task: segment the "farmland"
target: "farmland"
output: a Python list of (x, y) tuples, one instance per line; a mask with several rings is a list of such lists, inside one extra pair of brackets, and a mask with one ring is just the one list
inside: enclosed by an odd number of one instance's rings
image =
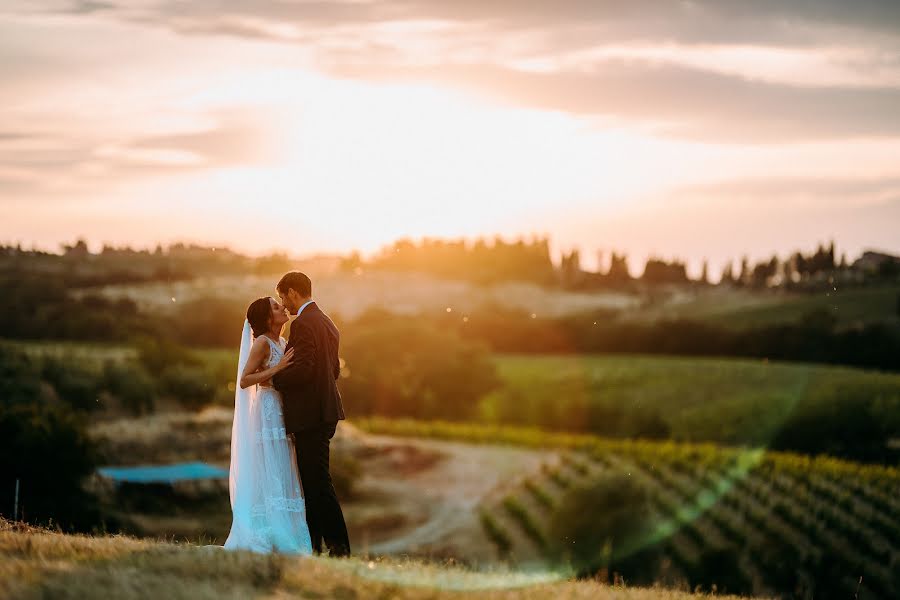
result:
[[(498, 376), (498, 387), (480, 399), (470, 419), (485, 424), (502, 423), (577, 433), (591, 433), (616, 438), (637, 437), (778, 448), (879, 462), (895, 460), (900, 431), (900, 378), (899, 374), (836, 366), (743, 359), (633, 355), (542, 355), (494, 354), (489, 356)], [(106, 361), (132, 362), (138, 354), (134, 348), (116, 345), (9, 341), (3, 345), (23, 351), (33, 357), (65, 358), (65, 364), (96, 373)], [(233, 351), (221, 349), (190, 350), (215, 392), (216, 403), (231, 405), (235, 355)], [(365, 399), (345, 381), (345, 400), (352, 414), (362, 415)], [(352, 361), (347, 364), (350, 377), (359, 369)], [(438, 418), (437, 414), (423, 414), (422, 418)]]
[[(897, 597), (900, 554), (900, 473), (895, 468), (868, 466), (840, 460), (758, 450), (727, 449), (708, 444), (612, 440), (592, 437), (542, 433), (536, 430), (451, 424), (375, 420), (361, 423), (364, 429), (382, 433), (464, 440), (474, 443), (502, 443), (567, 451), (560, 464), (549, 464), (538, 473), (525, 473), (501, 495), (481, 508), (486, 535), (495, 542), (498, 554), (513, 562), (534, 563), (536, 556), (551, 563), (559, 558), (551, 550), (560, 543), (551, 536), (559, 529), (555, 513), (572, 496), (617, 476), (632, 479), (648, 490), (653, 524), (612, 550), (612, 561), (627, 565), (629, 556), (643, 556), (642, 568), (623, 574), (637, 582), (687, 580), (691, 586), (711, 587), (744, 594), (834, 598), (845, 598), (858, 592), (861, 597)], [(582, 540), (581, 554), (599, 554), (605, 541), (602, 535)], [(654, 554), (657, 562), (646, 562)], [(602, 560), (591, 568), (603, 567)]]
[[(850, 420), (859, 419), (877, 420), (885, 426), (881, 444), (888, 444), (900, 429), (900, 377), (896, 375), (843, 367), (737, 359), (604, 355), (539, 356), (501, 355), (494, 357), (504, 386), (483, 400), (481, 410), (483, 421), (538, 426), (556, 430), (590, 432), (616, 437), (635, 435), (691, 441), (708, 441), (732, 445), (765, 446), (780, 435), (783, 427), (832, 411), (848, 415), (844, 435), (850, 435)], [(841, 454), (840, 434), (821, 448), (823, 452)]]

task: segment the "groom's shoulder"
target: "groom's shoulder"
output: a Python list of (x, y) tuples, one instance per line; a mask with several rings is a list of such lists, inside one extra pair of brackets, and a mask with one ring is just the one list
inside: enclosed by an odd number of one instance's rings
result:
[(315, 305), (309, 305), (302, 312), (291, 321), (290, 328), (309, 326), (311, 322), (317, 320), (317, 313), (321, 315), (321, 311), (316, 308)]
[(305, 327), (318, 330), (325, 328), (335, 327), (329, 316), (315, 304), (310, 304), (295, 321), (302, 321)]
[(313, 302), (302, 312), (298, 318), (299, 319), (306, 317), (311, 321), (317, 321), (321, 320), (326, 315), (317, 304)]

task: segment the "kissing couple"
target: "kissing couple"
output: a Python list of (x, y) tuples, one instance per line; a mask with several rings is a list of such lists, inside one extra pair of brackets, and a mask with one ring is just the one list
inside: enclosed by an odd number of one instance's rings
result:
[[(350, 546), (343, 514), (330, 476), (329, 463), (330, 442), (339, 421), (345, 418), (337, 382), (340, 373), (338, 328), (312, 299), (311, 279), (301, 272), (289, 272), (283, 276), (276, 287), (279, 299), (268, 297), (256, 299), (248, 308), (241, 341), (235, 390), (235, 409), (232, 432), (229, 489), (233, 520), (224, 548), (300, 554), (321, 553), (326, 545), (331, 556), (349, 556)], [(294, 314), (287, 341), (281, 336), (281, 330)]]

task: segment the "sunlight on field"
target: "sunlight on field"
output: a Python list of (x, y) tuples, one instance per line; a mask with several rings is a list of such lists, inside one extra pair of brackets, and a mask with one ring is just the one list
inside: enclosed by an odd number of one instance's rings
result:
[[(714, 581), (761, 595), (775, 595), (786, 589), (800, 589), (803, 597), (819, 597), (822, 591), (853, 595), (855, 589), (869, 597), (890, 597), (896, 583), (889, 565), (900, 541), (899, 473), (896, 468), (861, 464), (829, 458), (701, 444), (605, 439), (592, 436), (542, 432), (536, 429), (437, 422), (372, 419), (358, 422), (364, 430), (385, 434), (457, 440), (475, 444), (507, 444), (566, 451), (560, 464), (548, 464), (538, 473), (523, 473), (510, 483), (500, 501), (489, 502), (481, 507), (485, 528), (501, 554), (512, 557), (538, 553), (552, 556), (561, 546), (558, 537), (562, 531), (577, 536), (606, 510), (626, 518), (628, 506), (615, 504), (617, 490), (606, 487), (611, 482), (638, 486), (646, 491), (650, 512), (644, 515), (640, 530), (625, 538), (605, 561), (626, 560), (651, 550), (667, 557), (652, 574), (649, 561), (639, 563), (638, 572), (657, 580)], [(603, 536), (577, 539), (582, 553), (603, 564)], [(596, 490), (590, 505), (571, 504), (581, 495)]]
[[(671, 437), (675, 439), (766, 446), (792, 416), (827, 409), (839, 398), (859, 398), (858, 412), (873, 394), (895, 399), (900, 393), (900, 375), (842, 367), (741, 359), (623, 355), (540, 356), (536, 355), (499, 355), (494, 358), (505, 387), (487, 396), (481, 403), (481, 415), (490, 422), (538, 425), (552, 429), (595, 432), (615, 436)], [(640, 417), (644, 423), (631, 423), (630, 416)]]
[(492, 590), (525, 587), (537, 584), (558, 582), (573, 578), (573, 574), (562, 571), (532, 571), (518, 570), (512, 571), (498, 567), (493, 570), (478, 572), (461, 569), (450, 569), (436, 565), (430, 565), (412, 561), (392, 560), (367, 561), (364, 559), (359, 561), (337, 562), (335, 567), (363, 578), (406, 586), (425, 586), (454, 591)]
[(123, 600), (148, 597), (205, 599), (244, 598), (253, 596), (361, 598), (386, 597), (411, 600), (480, 598), (489, 593), (492, 598), (535, 600), (549, 597), (578, 599), (611, 598), (642, 600), (679, 600), (694, 597), (690, 594), (668, 590), (604, 585), (591, 581), (560, 581), (560, 575), (519, 573), (510, 571), (478, 572), (455, 566), (403, 560), (303, 558), (225, 551), (221, 549), (132, 539), (125, 537), (96, 537), (67, 535), (14, 525), (2, 519), (0, 533), (0, 594), (11, 596), (60, 597), (113, 597)]
[[(633, 306), (638, 302), (634, 296), (623, 292), (581, 293), (547, 289), (533, 284), (511, 282), (479, 287), (470, 283), (442, 280), (423, 275), (380, 273), (367, 273), (362, 275), (342, 274), (321, 277), (316, 280), (313, 295), (330, 313), (346, 319), (353, 318), (370, 308), (381, 307), (400, 313), (444, 311), (448, 306), (461, 313), (489, 304), (522, 309), (544, 316), (559, 316), (596, 309), (619, 309)], [(177, 304), (207, 298), (242, 299), (248, 303), (257, 297), (274, 295), (277, 278), (268, 276), (206, 278), (193, 281), (137, 285), (109, 286), (102, 289), (102, 294), (110, 298), (130, 297), (141, 307), (165, 310)]]
[(116, 344), (90, 343), (63, 341), (30, 341), (26, 342), (0, 339), (0, 344), (23, 351), (34, 357), (52, 357), (58, 359), (97, 366), (108, 360), (119, 361), (133, 358), (136, 354), (134, 349), (124, 345)]

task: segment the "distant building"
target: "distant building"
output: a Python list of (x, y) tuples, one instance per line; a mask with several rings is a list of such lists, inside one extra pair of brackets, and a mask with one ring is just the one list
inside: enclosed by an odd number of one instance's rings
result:
[(900, 265), (900, 257), (876, 251), (864, 251), (861, 257), (856, 260), (852, 263), (852, 269), (869, 273), (876, 273), (880, 272), (885, 264), (895, 264)]

